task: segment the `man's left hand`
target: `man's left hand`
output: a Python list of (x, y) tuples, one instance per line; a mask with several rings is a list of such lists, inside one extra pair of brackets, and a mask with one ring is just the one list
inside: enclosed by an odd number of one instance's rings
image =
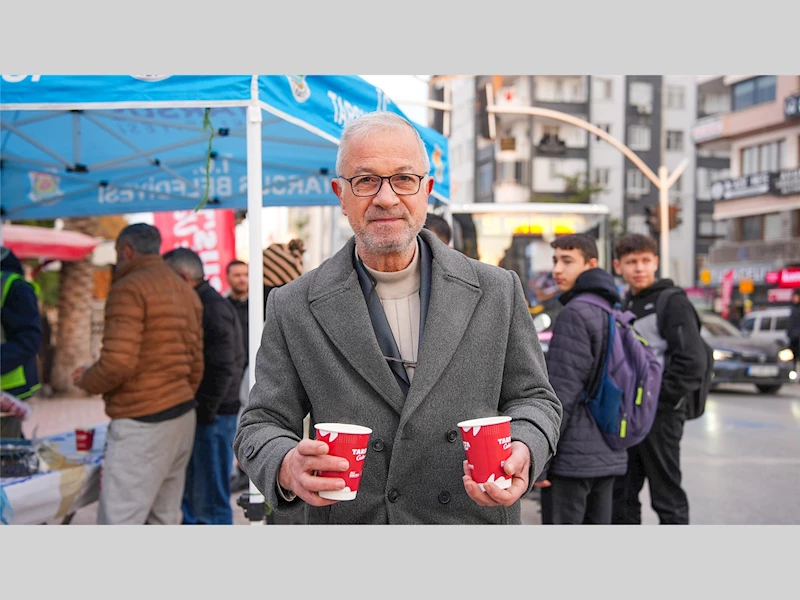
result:
[(83, 365), (83, 366), (78, 367), (73, 371), (72, 376), (72, 381), (75, 386), (80, 387), (84, 373), (88, 370), (87, 366)]
[(512, 484), (507, 490), (500, 489), (496, 484), (488, 482), (483, 484), (486, 491), (482, 491), (478, 485), (472, 478), (467, 460), (463, 461), (464, 473), (463, 480), (466, 492), (479, 506), (511, 506), (521, 498), (528, 488), (530, 461), (530, 451), (524, 443), (515, 440), (511, 446), (511, 454), (504, 464), (504, 470), (506, 474), (512, 476)]

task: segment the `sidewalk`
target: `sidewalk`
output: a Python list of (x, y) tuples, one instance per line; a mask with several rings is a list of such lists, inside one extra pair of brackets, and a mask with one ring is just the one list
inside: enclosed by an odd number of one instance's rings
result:
[[(33, 408), (32, 414), (23, 424), (24, 436), (31, 438), (35, 429), (38, 437), (48, 436), (80, 427), (106, 423), (110, 420), (104, 411), (104, 405), (101, 396), (95, 396), (88, 398), (77, 397), (43, 398), (33, 398), (30, 403)], [(522, 524), (540, 524), (541, 520), (538, 503), (532, 500), (523, 498), (522, 503)], [(75, 525), (96, 524), (97, 502), (77, 511), (71, 523)], [(242, 492), (237, 492), (231, 495), (231, 503), (234, 519), (234, 525), (250, 525), (241, 507), (235, 504)], [(58, 524), (57, 520), (50, 524)]]

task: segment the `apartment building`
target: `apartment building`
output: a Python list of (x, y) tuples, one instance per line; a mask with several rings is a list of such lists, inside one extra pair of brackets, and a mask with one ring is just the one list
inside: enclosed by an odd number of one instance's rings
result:
[[(600, 189), (589, 200), (609, 206), (618, 231), (650, 233), (645, 214), (658, 205), (658, 191), (643, 174), (614, 147), (581, 128), (552, 119), (525, 115), (499, 114), (496, 118), (496, 138), (488, 139), (485, 105), (486, 83), (492, 82), (495, 107), (534, 106), (559, 111), (591, 122), (634, 150), (654, 173), (664, 163), (671, 171), (686, 157), (691, 163), (671, 191), (670, 201), (681, 208), (680, 225), (671, 232), (670, 267), (672, 277), (682, 285), (691, 285), (695, 278), (695, 197), (694, 148), (690, 134), (697, 118), (697, 87), (694, 76), (672, 76), (568, 75), (448, 77), (452, 108), (449, 139), (453, 197), (455, 203), (490, 202), (502, 203), (575, 201), (575, 191), (571, 184), (578, 178), (581, 187), (590, 184)], [(442, 99), (441, 83), (432, 85), (431, 98)], [(442, 117), (433, 112), (431, 122), (441, 130)]]
[[(800, 287), (800, 107), (800, 75), (739, 75), (723, 77), (721, 82), (730, 97), (730, 110), (698, 122), (695, 129), (700, 128), (702, 133), (696, 141), (699, 152), (728, 152), (730, 157), (730, 173), (710, 182), (709, 194), (713, 206), (712, 219), (723, 236), (710, 247), (702, 278), (710, 286), (718, 286), (724, 274), (732, 269), (736, 281), (748, 279), (755, 285), (751, 299), (756, 305), (773, 301), (787, 301), (793, 287)], [(734, 291), (734, 305), (739, 294)]]

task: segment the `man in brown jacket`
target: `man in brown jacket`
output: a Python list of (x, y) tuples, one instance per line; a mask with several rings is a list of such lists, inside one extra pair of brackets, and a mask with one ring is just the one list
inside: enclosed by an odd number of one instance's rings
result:
[(203, 375), (203, 354), (202, 305), (195, 291), (164, 263), (160, 254), (161, 238), (157, 229), (147, 224), (134, 224), (125, 228), (116, 240), (117, 263), (110, 292), (106, 303), (103, 345), (99, 360), (90, 367), (80, 367), (72, 374), (76, 385), (91, 393), (103, 393), (109, 422), (98, 511), (98, 524), (179, 524), (187, 464), (191, 455), (196, 424), (195, 395)]

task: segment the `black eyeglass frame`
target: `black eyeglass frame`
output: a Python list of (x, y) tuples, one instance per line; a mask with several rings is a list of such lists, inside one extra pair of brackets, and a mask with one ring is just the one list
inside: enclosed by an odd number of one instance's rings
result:
[[(351, 191), (355, 197), (371, 197), (377, 195), (381, 190), (384, 180), (388, 181), (391, 189), (396, 195), (401, 196), (415, 195), (421, 190), (421, 181), (428, 176), (427, 172), (421, 175), (413, 173), (397, 173), (390, 176), (381, 176), (373, 174), (363, 174), (348, 178), (341, 176), (336, 176), (350, 183)], [(381, 181), (379, 187), (375, 192), (368, 194), (360, 194), (356, 193), (353, 184), (353, 180), (357, 179), (363, 177), (378, 177)], [(418, 178), (418, 185), (416, 191), (403, 193), (397, 192), (392, 184), (391, 179), (391, 178), (398, 176), (412, 176)]]

